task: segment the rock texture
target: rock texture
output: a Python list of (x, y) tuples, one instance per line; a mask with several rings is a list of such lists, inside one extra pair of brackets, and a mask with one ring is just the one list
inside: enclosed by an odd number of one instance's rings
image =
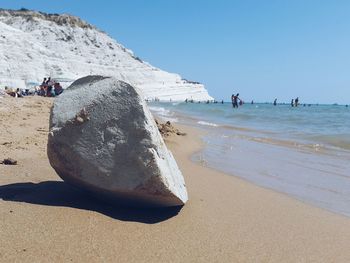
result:
[(168, 121), (164, 123), (162, 123), (156, 119), (155, 121), (157, 125), (158, 129), (161, 134), (163, 138), (166, 138), (171, 135), (175, 134), (180, 136), (184, 136), (187, 134), (183, 132), (182, 132), (177, 129)]
[(76, 81), (59, 97), (55, 99), (50, 118), (50, 130), (48, 144), (48, 155), (51, 165), (62, 179), (81, 188), (92, 191), (99, 197), (106, 197), (120, 203), (131, 205), (154, 206), (176, 206), (183, 205), (188, 199), (183, 177), (172, 154), (168, 151), (160, 134), (153, 118), (138, 91), (130, 85), (114, 78), (98, 76), (87, 76)]

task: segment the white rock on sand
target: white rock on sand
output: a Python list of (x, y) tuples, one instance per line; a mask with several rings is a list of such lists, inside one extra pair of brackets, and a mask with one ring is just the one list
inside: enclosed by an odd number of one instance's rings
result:
[(99, 76), (87, 76), (76, 81), (61, 95), (56, 98), (51, 113), (48, 146), (48, 156), (51, 164), (61, 178), (67, 182), (95, 193), (99, 197), (106, 197), (116, 202), (129, 205), (162, 206), (176, 206), (183, 205), (188, 199), (183, 177), (171, 152), (167, 149), (151, 114), (138, 91), (130, 85), (114, 78)]

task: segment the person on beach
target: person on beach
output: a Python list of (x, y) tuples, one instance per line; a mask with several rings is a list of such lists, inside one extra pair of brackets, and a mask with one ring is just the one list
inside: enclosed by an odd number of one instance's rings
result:
[(5, 88), (5, 90), (4, 90), (7, 95), (14, 97), (16, 97), (16, 92), (13, 91), (13, 89), (9, 89), (6, 85)]
[(61, 85), (59, 84), (61, 83), (56, 82), (54, 85), (54, 89), (55, 95), (60, 95), (63, 91), (63, 89)]
[(40, 91), (39, 89), (38, 95), (43, 96), (47, 97), (45, 96), (47, 96), (48, 84), (50, 80), (50, 78), (44, 78), (43, 81), (40, 86)]
[(294, 99), (292, 99), (291, 102), (291, 107), (294, 107)]
[(23, 97), (21, 90), (18, 88), (16, 90), (15, 96), (16, 98), (20, 98)]
[(47, 87), (47, 78), (44, 78), (42, 84), (41, 82), (40, 88), (38, 92), (38, 95), (41, 96), (45, 96)]
[(48, 85), (47, 91), (47, 95), (46, 93), (47, 97), (55, 97), (55, 93), (54, 89), (52, 85), (50, 85), (49, 87)]
[(278, 105), (277, 104), (277, 98), (276, 98), (273, 103), (274, 106)]

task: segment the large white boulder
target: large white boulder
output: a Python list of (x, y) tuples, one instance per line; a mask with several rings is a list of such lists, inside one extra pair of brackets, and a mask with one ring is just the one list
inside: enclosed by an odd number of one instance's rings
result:
[(61, 178), (67, 182), (94, 193), (99, 197), (109, 198), (118, 203), (129, 205), (156, 206), (177, 206), (182, 205), (188, 200), (184, 179), (171, 152), (167, 149), (150, 112), (142, 97), (136, 89), (130, 85), (111, 77), (95, 76), (87, 76), (76, 81), (58, 97), (55, 99), (50, 118), (50, 131), (48, 141), (48, 156), (51, 164)]

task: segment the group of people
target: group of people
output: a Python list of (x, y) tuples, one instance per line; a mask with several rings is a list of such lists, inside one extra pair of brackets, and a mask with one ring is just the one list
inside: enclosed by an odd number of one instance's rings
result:
[[(239, 93), (235, 94), (237, 95), (232, 94), (231, 99), (233, 108), (238, 108), (239, 105), (243, 105), (244, 102), (239, 98)], [(294, 107), (298, 107), (299, 103), (299, 97), (296, 98), (291, 100), (291, 106)], [(278, 98), (274, 99), (273, 105), (276, 106), (277, 104), (277, 99)], [(254, 101), (252, 100), (251, 104), (254, 104)]]
[(63, 89), (59, 82), (56, 82), (49, 77), (48, 78), (44, 78), (42, 83), (37, 91), (37, 94), (41, 96), (50, 97), (54, 97), (60, 95), (63, 91)]
[[(218, 100), (208, 100), (204, 103), (208, 104), (212, 103), (216, 104), (220, 102), (216, 101)], [(192, 99), (190, 99), (190, 100), (186, 98), (185, 101), (185, 103), (195, 103), (195, 101)], [(220, 103), (223, 104), (224, 104), (224, 103), (223, 99)], [(201, 103), (200, 99), (199, 101), (196, 102), (199, 103), (200, 104)]]
[(5, 85), (4, 94), (6, 94), (16, 98), (20, 98), (26, 96), (32, 95), (36, 95), (48, 97), (53, 97), (58, 95), (62, 93), (63, 89), (59, 82), (53, 81), (49, 76), (48, 78), (44, 78), (44, 79), (40, 86), (36, 87), (34, 91), (28, 88), (22, 89), (19, 88), (15, 89), (10, 88), (6, 86)]
[[(299, 103), (299, 97), (296, 98), (291, 100), (291, 107), (298, 107)], [(278, 105), (277, 104), (277, 99), (275, 99), (273, 103), (274, 106)]]
[(5, 86), (4, 92), (6, 92), (4, 93), (13, 97), (18, 98), (28, 95), (30, 95), (28, 90), (26, 90), (24, 91), (18, 88), (14, 90), (15, 89), (8, 88), (10, 87)]
[[(299, 104), (299, 97), (296, 98), (291, 100), (291, 106), (293, 107), (297, 107)], [(277, 104), (277, 98), (276, 98), (273, 103), (274, 106), (278, 105)]]

